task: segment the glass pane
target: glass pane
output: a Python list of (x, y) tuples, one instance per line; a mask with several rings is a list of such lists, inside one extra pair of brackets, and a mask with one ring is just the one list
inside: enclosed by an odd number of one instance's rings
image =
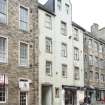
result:
[(6, 0), (0, 0), (0, 13), (6, 14)]
[(6, 23), (6, 15), (1, 13), (0, 14), (0, 23)]
[(24, 31), (28, 30), (28, 24), (24, 22), (20, 21), (20, 29), (24, 30)]
[(28, 22), (28, 9), (21, 7), (20, 10), (20, 20), (24, 22)]
[(29, 64), (28, 63), (28, 48), (27, 44), (21, 43), (20, 46), (20, 64), (25, 65)]

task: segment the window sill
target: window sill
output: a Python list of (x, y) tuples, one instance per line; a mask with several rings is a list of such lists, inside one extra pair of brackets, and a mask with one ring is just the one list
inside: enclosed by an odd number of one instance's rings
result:
[(28, 65), (24, 66), (26, 65), (19, 65), (16, 67), (21, 68), (27, 68), (25, 69), (33, 68)]
[(2, 101), (1, 100), (0, 104), (5, 104), (6, 102), (5, 100), (4, 102)]
[(29, 33), (29, 31), (20, 29), (18, 30), (24, 33)]
[(0, 21), (0, 25), (5, 26), (7, 26), (7, 23), (1, 23)]
[(5, 62), (0, 62), (0, 65), (7, 65), (9, 63)]

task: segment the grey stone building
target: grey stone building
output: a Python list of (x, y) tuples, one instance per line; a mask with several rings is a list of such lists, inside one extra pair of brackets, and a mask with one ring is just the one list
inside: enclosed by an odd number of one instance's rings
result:
[(102, 40), (98, 37), (97, 36), (98, 29), (96, 28), (98, 28), (97, 24), (93, 24), (91, 28), (91, 32), (85, 32), (84, 35), (84, 72), (85, 70), (84, 75), (85, 79), (84, 77), (85, 83), (86, 95), (89, 95), (91, 98), (92, 103), (95, 103), (96, 101), (100, 101), (104, 99), (105, 97), (105, 41)]
[(38, 105), (38, 55), (38, 36), (37, 31), (38, 26), (37, 21), (38, 21), (37, 16), (37, 0), (0, 0), (0, 105)]

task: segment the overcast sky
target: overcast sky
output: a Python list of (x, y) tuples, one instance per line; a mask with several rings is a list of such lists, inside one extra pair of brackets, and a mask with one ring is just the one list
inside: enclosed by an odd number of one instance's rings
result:
[[(90, 31), (90, 27), (93, 23), (97, 23), (99, 24), (99, 28), (101, 28), (105, 26), (105, 0), (71, 0), (72, 6), (72, 20), (74, 21), (89, 31)], [(42, 2), (47, 1), (45, 0), (38, 0)]]

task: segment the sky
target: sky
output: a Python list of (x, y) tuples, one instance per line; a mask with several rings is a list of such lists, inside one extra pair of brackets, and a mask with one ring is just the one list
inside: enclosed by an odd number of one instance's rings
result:
[[(81, 26), (89, 31), (90, 31), (90, 26), (94, 23), (95, 23), (99, 24), (99, 28), (105, 27), (105, 0), (71, 0), (72, 6), (72, 20)], [(44, 3), (48, 0), (39, 0), (40, 2)]]

